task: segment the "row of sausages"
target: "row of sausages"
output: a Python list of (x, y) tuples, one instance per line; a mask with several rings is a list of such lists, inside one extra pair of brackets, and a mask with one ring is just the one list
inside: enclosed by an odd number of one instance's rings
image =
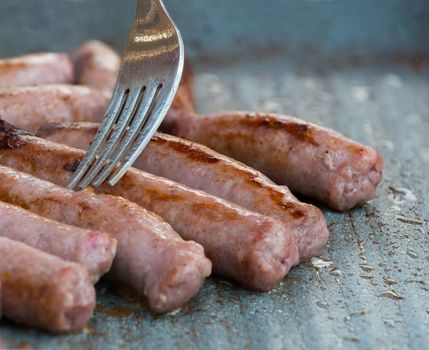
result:
[[(148, 302), (149, 309), (157, 313), (168, 312), (181, 306), (197, 292), (212, 271), (254, 290), (267, 291), (274, 287), (298, 263), (315, 255), (327, 241), (329, 234), (323, 214), (316, 206), (299, 202), (289, 189), (322, 202), (336, 210), (347, 210), (372, 198), (381, 178), (382, 158), (377, 152), (328, 129), (286, 116), (233, 112), (208, 116), (195, 114), (191, 72), (187, 69), (163, 128), (171, 134), (157, 133), (132, 168), (115, 187), (104, 186), (77, 192), (66, 189), (65, 185), (89, 146), (109, 101), (119, 66), (119, 57), (111, 48), (92, 40), (76, 50), (71, 58), (65, 54), (36, 54), (0, 61), (0, 160), (0, 278), (3, 288), (1, 299), (4, 315), (14, 320), (54, 331), (69, 331), (81, 329), (91, 316), (95, 305), (94, 283), (103, 275), (128, 286)], [(23, 257), (13, 261), (8, 256)]]

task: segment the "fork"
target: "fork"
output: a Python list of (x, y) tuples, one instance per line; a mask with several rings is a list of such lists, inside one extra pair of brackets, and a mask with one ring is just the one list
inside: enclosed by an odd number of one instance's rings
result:
[(183, 69), (184, 57), (183, 42), (179, 31), (168, 13), (162, 0), (137, 0), (136, 16), (126, 44), (115, 88), (109, 105), (98, 131), (87, 152), (69, 182), (67, 187), (73, 189), (84, 188), (90, 185), (97, 187), (106, 182), (113, 187), (131, 166), (146, 146), (164, 118), (172, 102), (178, 87)]

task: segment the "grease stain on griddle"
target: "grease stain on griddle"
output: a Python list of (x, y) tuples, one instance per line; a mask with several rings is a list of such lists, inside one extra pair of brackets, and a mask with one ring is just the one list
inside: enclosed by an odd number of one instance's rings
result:
[(17, 349), (22, 349), (31, 350), (35, 348), (30, 344), (31, 343), (26, 342), (21, 342), (17, 345)]
[(102, 305), (98, 304), (96, 307), (95, 311), (98, 312), (103, 313), (110, 317), (117, 318), (126, 318), (130, 316), (134, 315), (138, 313), (138, 309), (129, 307), (118, 306), (114, 306)]
[(132, 308), (115, 306), (106, 310), (106, 315), (116, 318), (126, 318), (130, 316), (135, 315), (137, 312), (137, 310)]

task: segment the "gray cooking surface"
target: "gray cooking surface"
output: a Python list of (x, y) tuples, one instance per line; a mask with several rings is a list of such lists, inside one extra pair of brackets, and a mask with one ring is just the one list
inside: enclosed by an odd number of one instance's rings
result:
[(279, 286), (269, 293), (254, 293), (217, 278), (210, 278), (196, 297), (175, 313), (155, 317), (127, 291), (104, 281), (98, 287), (98, 308), (87, 329), (78, 335), (54, 336), (34, 330), (15, 326), (5, 320), (1, 320), (1, 336), (6, 346), (14, 348), (61, 349), (328, 349), (429, 349), (429, 344), (429, 180), (429, 69), (426, 60), (418, 55), (388, 56), (369, 60), (315, 59), (291, 60), (288, 54), (274, 50), (249, 57), (233, 57), (227, 60), (196, 58), (198, 108), (200, 112), (213, 112), (228, 109), (247, 109), (288, 113), (331, 127), (357, 140), (375, 147), (382, 152), (385, 162), (384, 178), (375, 200), (346, 214), (324, 210), (331, 234), (329, 244), (319, 258), (296, 267)]

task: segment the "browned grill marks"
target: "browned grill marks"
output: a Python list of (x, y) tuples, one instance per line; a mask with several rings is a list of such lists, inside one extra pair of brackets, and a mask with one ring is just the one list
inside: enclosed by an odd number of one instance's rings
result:
[(76, 159), (76, 160), (68, 162), (67, 162), (63, 165), (63, 169), (68, 171), (75, 172), (78, 167), (80, 163), (80, 160)]
[(219, 159), (211, 155), (206, 152), (202, 151), (197, 147), (194, 147), (183, 142), (178, 142), (174, 140), (170, 140), (165, 137), (157, 135), (152, 138), (152, 142), (156, 142), (164, 144), (168, 144), (177, 151), (183, 154), (186, 154), (189, 158), (200, 162), (207, 163), (215, 163), (219, 162)]
[(20, 139), (20, 135), (33, 135), (29, 132), (21, 129), (18, 129), (12, 125), (1, 119), (0, 115), (0, 149), (5, 148), (14, 149), (18, 149), (25, 146), (26, 142)]
[(246, 126), (255, 127), (259, 127), (268, 128), (272, 130), (277, 130), (281, 129), (298, 139), (305, 142), (317, 147), (320, 145), (314, 138), (311, 126), (307, 124), (293, 122), (281, 120), (277, 118), (273, 118), (268, 115), (251, 114), (247, 114), (245, 118), (241, 120), (241, 124)]

